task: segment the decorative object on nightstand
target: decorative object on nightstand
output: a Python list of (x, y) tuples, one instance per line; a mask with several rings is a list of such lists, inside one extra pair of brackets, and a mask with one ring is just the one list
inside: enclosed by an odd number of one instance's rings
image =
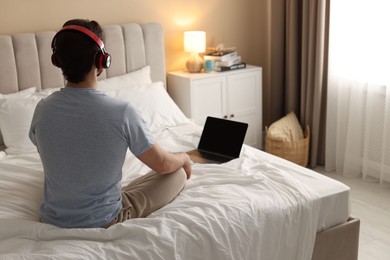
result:
[(242, 62), (239, 62), (241, 63), (231, 65), (229, 66), (217, 66), (215, 67), (215, 71), (220, 72), (228, 71), (233, 70), (241, 69), (246, 68), (246, 63)]
[(206, 53), (203, 58), (205, 62), (211, 60), (215, 61), (214, 62), (214, 70), (218, 72), (229, 71), (231, 70), (242, 69), (246, 67), (246, 63), (241, 61), (241, 56), (239, 56), (237, 52), (235, 47), (231, 47), (227, 48), (224, 47), (224, 44), (218, 44), (217, 47), (208, 47)]
[(208, 59), (206, 60), (205, 58), (204, 63), (204, 71), (207, 72), (214, 72), (215, 70), (215, 61), (210, 59)]
[(206, 37), (206, 33), (203, 31), (188, 31), (184, 32), (184, 49), (186, 53), (187, 51), (191, 55), (189, 59), (187, 60), (186, 65), (187, 70), (192, 73), (197, 73), (201, 71), (203, 67), (203, 61), (199, 55), (199, 53), (201, 53), (205, 52)]

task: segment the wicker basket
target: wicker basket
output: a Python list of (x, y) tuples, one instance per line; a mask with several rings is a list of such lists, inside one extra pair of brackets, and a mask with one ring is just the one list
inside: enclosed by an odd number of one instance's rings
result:
[(272, 154), (288, 160), (302, 166), (306, 167), (308, 163), (308, 156), (310, 136), (310, 131), (309, 126), (306, 126), (305, 134), (304, 135), (304, 139), (297, 141), (289, 141), (291, 142), (285, 141), (275, 140), (268, 138), (267, 134), (268, 128), (265, 128), (266, 134), (265, 147), (265, 151)]

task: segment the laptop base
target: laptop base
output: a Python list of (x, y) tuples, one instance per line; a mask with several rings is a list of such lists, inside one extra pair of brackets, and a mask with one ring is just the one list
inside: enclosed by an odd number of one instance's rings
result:
[(190, 157), (193, 162), (198, 163), (204, 164), (211, 163), (220, 164), (231, 160), (234, 158), (224, 157), (226, 156), (221, 156), (214, 154), (206, 152), (203, 152), (195, 149), (195, 150), (188, 151), (187, 153)]

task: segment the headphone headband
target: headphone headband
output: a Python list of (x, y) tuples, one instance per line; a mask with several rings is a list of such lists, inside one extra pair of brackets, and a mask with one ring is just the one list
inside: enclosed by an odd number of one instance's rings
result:
[(88, 29), (82, 26), (76, 25), (66, 25), (68, 26), (64, 26), (58, 33), (66, 30), (74, 30), (79, 31), (87, 35), (92, 39), (93, 39), (103, 52), (104, 54), (104, 44), (103, 42), (95, 33)]

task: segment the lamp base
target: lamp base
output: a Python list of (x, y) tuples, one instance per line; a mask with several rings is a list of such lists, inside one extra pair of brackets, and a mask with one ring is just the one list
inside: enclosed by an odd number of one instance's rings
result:
[(187, 70), (192, 73), (198, 73), (202, 70), (203, 66), (203, 61), (197, 53), (192, 53), (190, 58), (187, 60), (186, 65)]

